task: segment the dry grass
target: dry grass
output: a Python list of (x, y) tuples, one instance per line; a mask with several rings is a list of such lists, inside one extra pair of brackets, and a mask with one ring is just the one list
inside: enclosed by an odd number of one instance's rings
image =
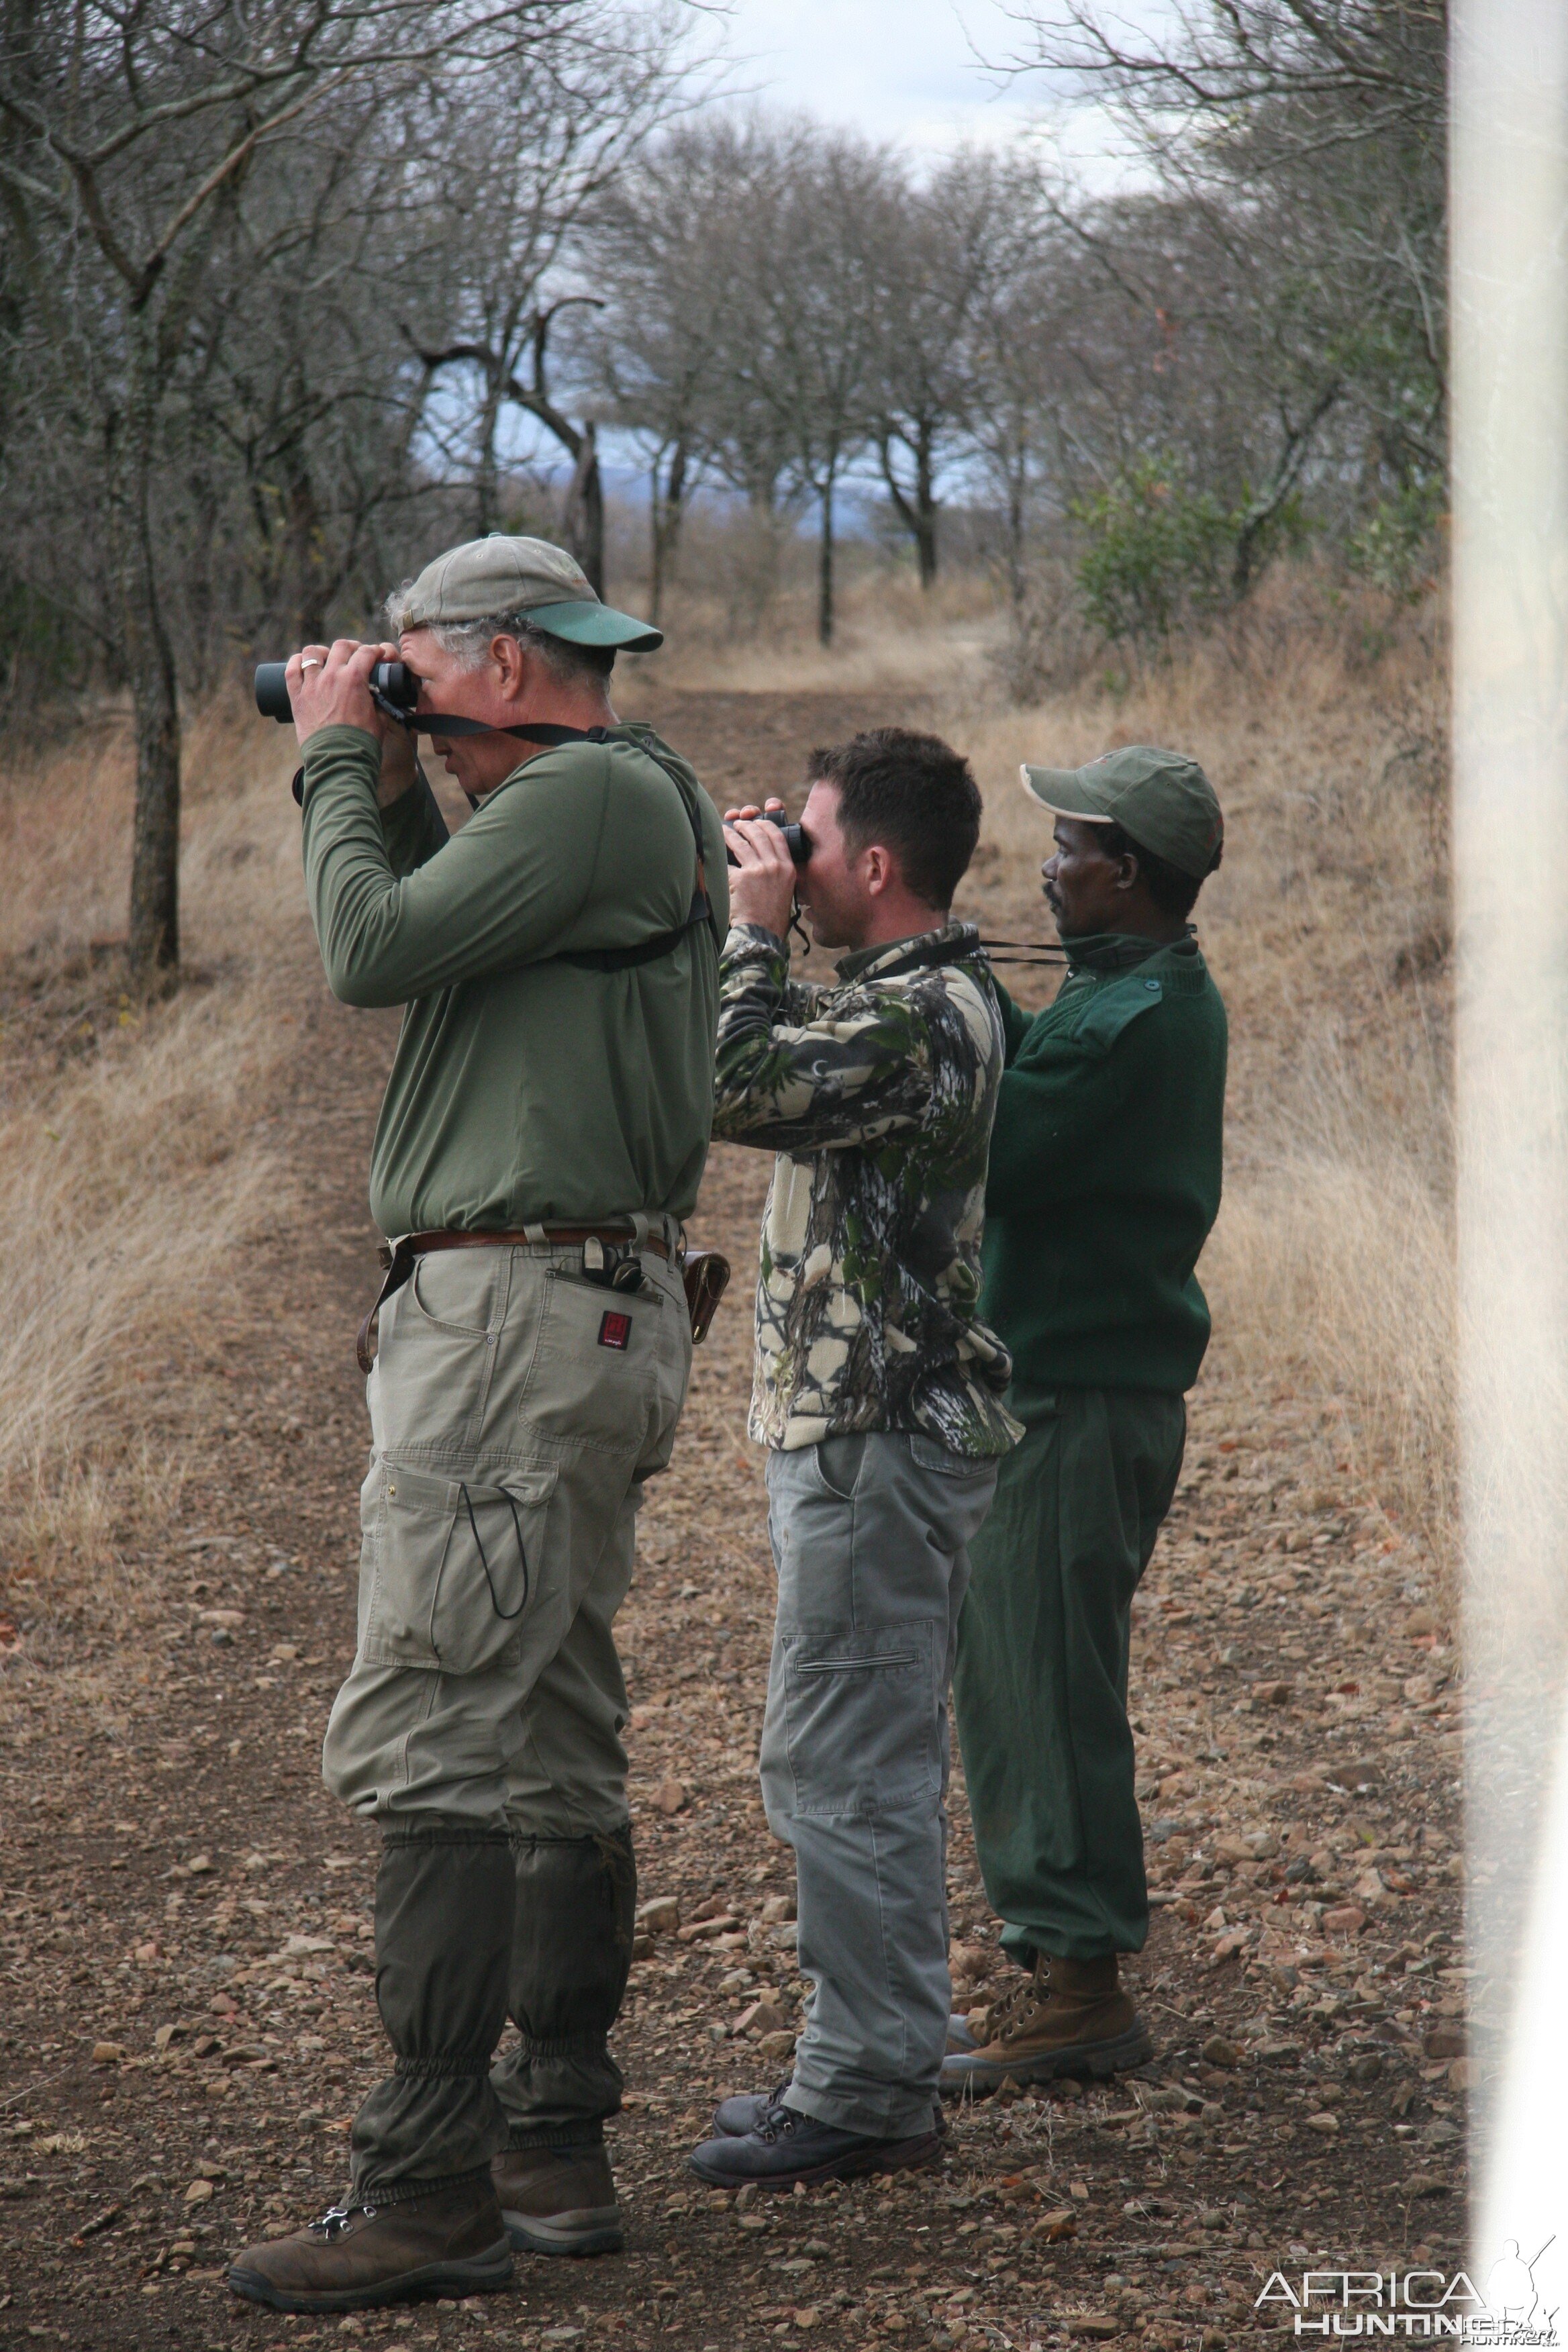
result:
[(931, 599), (923, 599), (911, 573), (873, 563), (851, 550), (839, 584), (834, 646), (826, 651), (816, 641), (816, 588), (806, 549), (797, 544), (764, 614), (755, 610), (756, 596), (726, 571), (717, 541), (714, 560), (705, 566), (689, 554), (682, 578), (703, 583), (674, 590), (665, 611), (666, 647), (637, 668), (671, 688), (767, 692), (955, 689), (966, 673), (988, 670), (1005, 633), (987, 582), (973, 574), (942, 579)]
[(188, 745), (191, 803), (184, 875), (189, 985), (172, 1004), (141, 1008), (120, 989), (113, 934), (122, 933), (131, 765), (123, 723), (110, 722), (0, 780), (0, 824), (12, 886), (6, 900), (6, 1034), (0, 1052), (6, 1114), (0, 1134), (0, 1184), (8, 1203), (9, 1312), (0, 1334), (0, 1551), (10, 1582), (58, 1587), (111, 1564), (117, 1527), (165, 1515), (178, 1496), (184, 1339), (235, 1244), (279, 1210), (285, 1181), (264, 1136), (282, 1045), (274, 1015), (275, 953), (281, 926), (300, 920), (296, 842), (278, 744), (220, 709), (194, 726)]

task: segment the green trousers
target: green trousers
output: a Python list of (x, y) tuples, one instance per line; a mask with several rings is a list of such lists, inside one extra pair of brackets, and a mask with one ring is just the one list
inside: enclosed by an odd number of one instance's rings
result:
[(1142, 1948), (1148, 1931), (1148, 1906), (1127, 1695), (1131, 1602), (1174, 1493), (1184, 1447), (1185, 1411), (1182, 1396), (1149, 1391), (1036, 1390), (1016, 1383), (1007, 1401), (1026, 1435), (1002, 1462), (993, 1509), (972, 1549), (973, 1575), (959, 1629), (952, 1696), (978, 1856), (988, 1899), (1005, 1923), (1004, 1948), (1027, 1966), (1035, 1951), (1079, 1960)]

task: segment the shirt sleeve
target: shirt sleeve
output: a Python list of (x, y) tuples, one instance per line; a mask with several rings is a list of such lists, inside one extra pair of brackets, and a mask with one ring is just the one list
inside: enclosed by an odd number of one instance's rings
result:
[(448, 839), (447, 828), (422, 768), (408, 789), (381, 813), (384, 835), (390, 869), (399, 878), (405, 877), (434, 856)]
[(342, 1002), (364, 1007), (407, 1003), (472, 978), (542, 958), (569, 927), (592, 892), (608, 797), (608, 759), (584, 760), (578, 746), (566, 790), (554, 753), (529, 762), (484, 803), (468, 823), (407, 873), (398, 874), (375, 793), (380, 746), (363, 730), (332, 726), (318, 731), (304, 748), (304, 856), (308, 897), (330, 986)]
[(1109, 1052), (1060, 1034), (1048, 1036), (1034, 1048), (1014, 1046), (1009, 1024), (1009, 1060), (1000, 1083), (996, 1118), (992, 1138), (985, 1201), (988, 1214), (1003, 1215), (1035, 1213), (1076, 1187), (1076, 1171), (1085, 1146), (1128, 1099), (1135, 1084), (1136, 1055), (1125, 1032)]
[(813, 1150), (868, 1144), (921, 1125), (931, 1101), (931, 1050), (927, 1021), (915, 990), (868, 989), (862, 1008), (847, 1013), (833, 1009), (830, 992), (790, 982), (787, 944), (758, 925), (732, 926), (721, 961), (714, 1135), (773, 1150)]

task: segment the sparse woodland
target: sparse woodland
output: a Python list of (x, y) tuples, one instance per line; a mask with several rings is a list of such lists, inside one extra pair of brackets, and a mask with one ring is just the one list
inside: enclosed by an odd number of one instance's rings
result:
[[(314, 1784), (324, 1698), (353, 1640), (353, 1491), (363, 1445), (351, 1335), (374, 1271), (363, 1181), (387, 1034), (326, 1001), (300, 891), (290, 738), (248, 709), (247, 663), (374, 616), (381, 597), (440, 544), (497, 528), (565, 540), (619, 603), (662, 614), (666, 651), (617, 671), (617, 701), (690, 752), (714, 796), (800, 786), (804, 746), (881, 719), (938, 728), (974, 761), (986, 828), (958, 908), (995, 935), (1040, 939), (1044, 823), (1017, 793), (1016, 764), (1163, 740), (1204, 760), (1228, 814), (1227, 855), (1197, 914), (1233, 1023), (1226, 1202), (1201, 1271), (1216, 1312), (1182, 1496), (1152, 1570), (1133, 1668), (1162, 1907), (1144, 1976), (1170, 2053), (1131, 2109), (1028, 2102), (958, 2120), (943, 2204), (858, 2189), (762, 2221), (684, 2192), (678, 2157), (713, 2091), (761, 2082), (745, 2006), (799, 1997), (764, 1899), (788, 1891), (750, 1803), (769, 1602), (759, 1477), (742, 1433), (749, 1263), (763, 1160), (721, 1151), (699, 1223), (739, 1261), (668, 1478), (657, 1483), (628, 1620), (645, 1892), (729, 1926), (639, 1961), (623, 2050), (639, 2104), (620, 2126), (638, 2242), (626, 2266), (538, 2265), (485, 2315), (442, 2310), (376, 2342), (740, 2343), (797, 2332), (838, 2351), (896, 2334), (934, 2347), (1140, 2334), (1152, 2347), (1240, 2343), (1281, 2229), (1366, 2259), (1458, 2255), (1463, 2017), (1455, 1931), (1449, 968), (1444, 604), (1444, 12), (1427, 0), (1237, 0), (1193, 10), (1174, 47), (1131, 49), (1112, 10), (1023, 8), (1015, 58), (1114, 107), (1146, 159), (1133, 193), (1090, 201), (1036, 140), (931, 164), (725, 98), (710, 17), (655, 3), (0, 5), (0, 478), (8, 752), (0, 772), (0, 1150), (11, 1246), (0, 1360), (0, 1708), (13, 2004), (0, 2023), (18, 2224), (0, 2262), (0, 2321), (112, 2347), (256, 2341), (200, 2277), (251, 2212), (341, 2183), (341, 2126), (374, 2036), (358, 1958), (370, 1867)], [(984, 2000), (992, 1932), (970, 1871), (959, 1799), (953, 1863), (959, 1971)], [(1342, 1799), (1322, 1774), (1351, 1740), (1366, 1778)]]
[(140, 986), (177, 969), (181, 715), (254, 654), (367, 620), (435, 539), (531, 521), (561, 533), (601, 582), (605, 562), (605, 436), (647, 472), (646, 597), (656, 611), (682, 575), (682, 535), (694, 500), (720, 499), (752, 547), (731, 628), (760, 628), (795, 541), (815, 542), (818, 639), (834, 639), (840, 535), (874, 528), (929, 590), (955, 559), (989, 564), (1007, 602), (1014, 691), (1063, 680), (1104, 645), (1145, 656), (1246, 604), (1273, 559), (1311, 546), (1330, 574), (1413, 593), (1433, 574), (1444, 448), (1444, 18), (1437, 0), (1254, 0), (1199, 12), (1168, 50), (1135, 50), (1086, 9), (1018, 17), (1019, 75), (1049, 68), (1116, 110), (1144, 156), (1135, 194), (1091, 202), (1060, 174), (1043, 139), (927, 166), (837, 131), (700, 100), (723, 84), (702, 17), (668, 0), (508, 0), (494, 5), (268, 0), (261, 9), (34, 0), (0, 12), (0, 496), (11, 707), (72, 692), (125, 691), (136, 716), (138, 790), (127, 950)]

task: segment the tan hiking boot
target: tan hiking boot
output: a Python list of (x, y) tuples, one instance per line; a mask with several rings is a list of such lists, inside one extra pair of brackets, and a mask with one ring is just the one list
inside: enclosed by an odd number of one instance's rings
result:
[(992, 2014), (987, 2042), (973, 2051), (949, 2053), (942, 2067), (941, 2088), (947, 2096), (992, 2091), (1010, 2077), (1020, 2085), (1072, 2073), (1104, 2077), (1147, 2062), (1153, 2053), (1150, 2034), (1129, 1998), (1121, 1990), (1116, 1955), (1075, 1962), (1040, 1955), (1033, 1977)]
[(233, 2261), (226, 2283), (237, 2295), (284, 2312), (303, 2314), (346, 2311), (393, 2302), (409, 2294), (433, 2293), (460, 2297), (508, 2285), (514, 2266), (492, 2184), (481, 2172), (377, 2206), (374, 2190), (331, 2210), (321, 2220), (291, 2235), (247, 2249)]
[(492, 2179), (510, 2243), (519, 2250), (558, 2255), (585, 2255), (623, 2251), (624, 2229), (607, 2150), (602, 2144), (558, 2150), (541, 2148), (507, 2150), (492, 2160)]
[[(982, 2010), (981, 2020), (986, 2042), (1002, 2038), (1007, 2031), (1014, 2013), (1036, 1998), (1036, 1979), (1033, 1972), (1017, 1977), (1006, 1993)], [(975, 2012), (955, 2013), (950, 2016), (946, 2046), (949, 2053), (973, 2052), (982, 2045), (969, 2020)]]

